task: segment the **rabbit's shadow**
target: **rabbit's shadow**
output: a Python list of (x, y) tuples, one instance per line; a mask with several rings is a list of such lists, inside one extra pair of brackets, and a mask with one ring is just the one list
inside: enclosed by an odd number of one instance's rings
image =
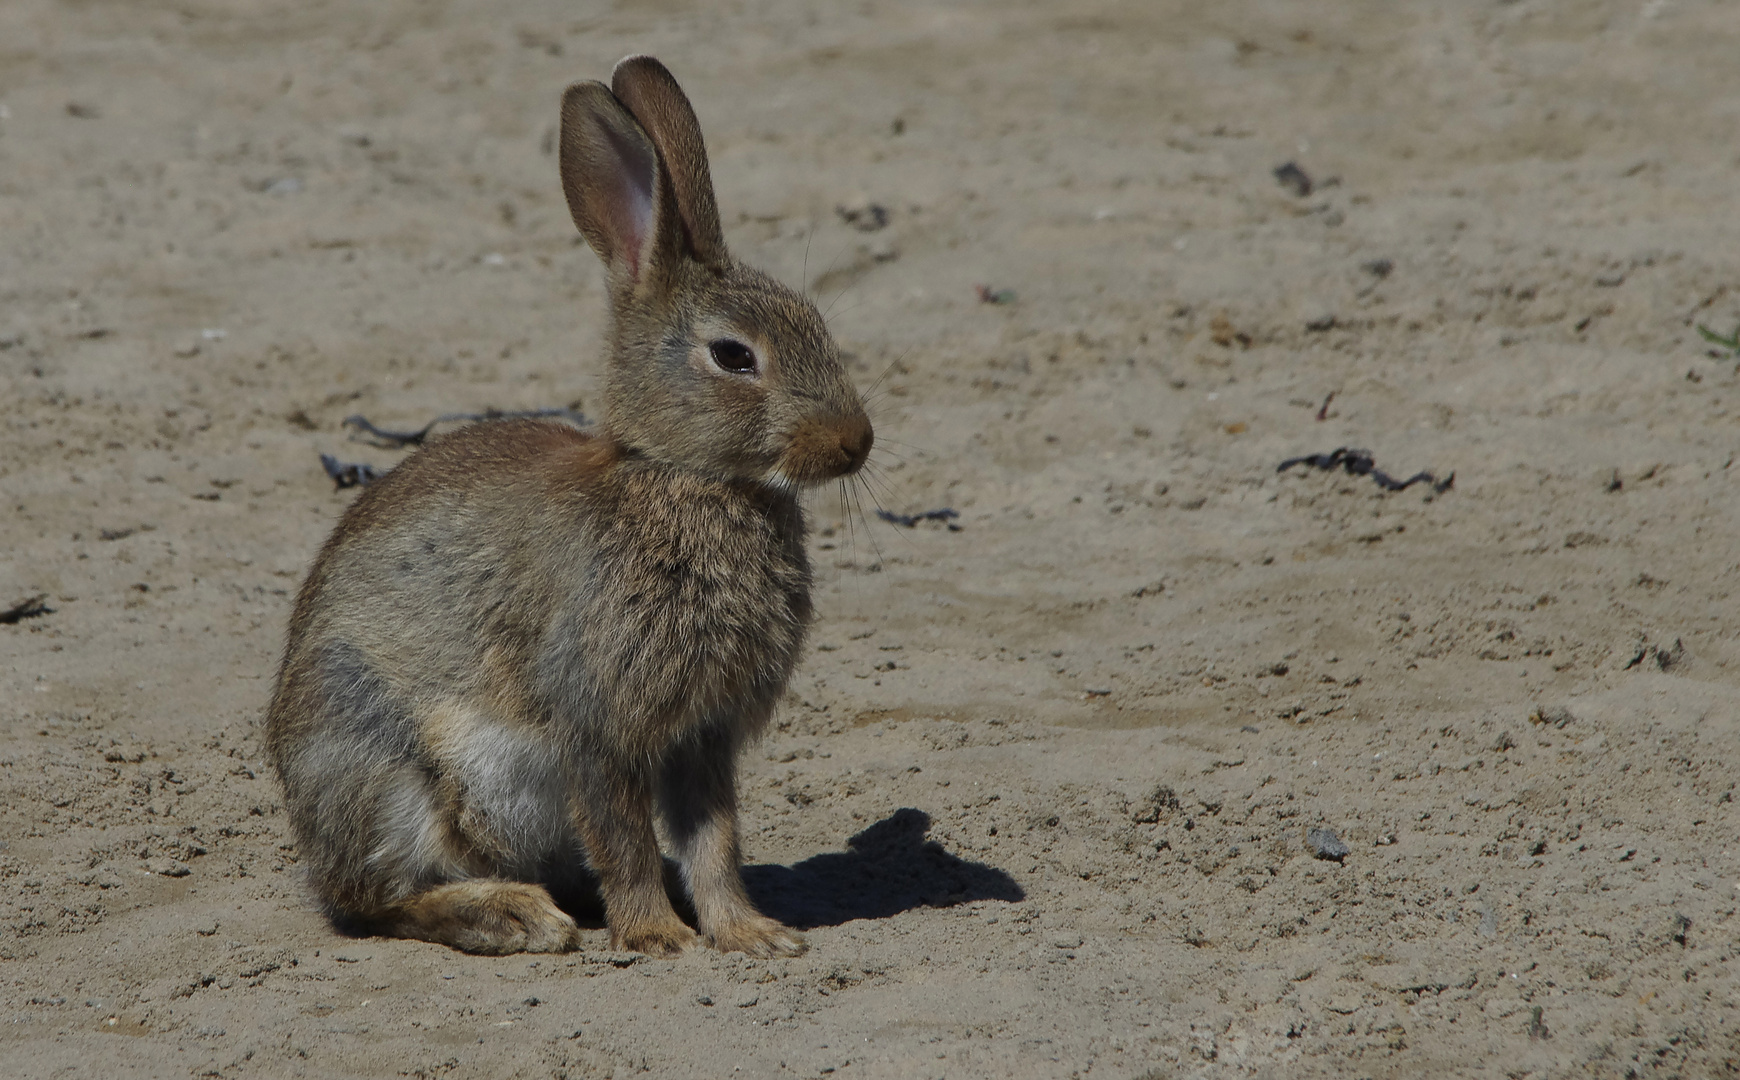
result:
[(798, 929), (839, 925), (854, 920), (884, 918), (920, 907), (945, 907), (978, 900), (1022, 901), (1026, 895), (1018, 883), (1004, 871), (957, 857), (926, 837), (932, 818), (915, 808), (903, 808), (848, 839), (846, 851), (818, 854), (788, 867), (763, 864), (745, 866), (741, 874), (760, 911)]
[[(745, 865), (741, 870), (744, 883), (760, 911), (799, 930), (833, 926), (856, 920), (884, 918), (921, 907), (946, 907), (978, 900), (1017, 902), (1026, 898), (1023, 888), (1005, 871), (957, 857), (926, 836), (932, 822), (929, 815), (915, 808), (903, 808), (849, 838), (846, 851), (818, 854), (788, 867), (774, 864)], [(603, 907), (595, 879), (582, 868), (575, 873), (554, 875), (545, 881), (557, 903), (584, 927), (604, 928)], [(664, 872), (666, 889), (678, 914), (693, 926), (697, 918), (685, 892), (678, 864), (666, 858)]]

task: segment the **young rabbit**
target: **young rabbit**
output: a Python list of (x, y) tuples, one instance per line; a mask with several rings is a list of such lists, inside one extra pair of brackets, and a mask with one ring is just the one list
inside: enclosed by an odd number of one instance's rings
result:
[(550, 897), (595, 875), (614, 947), (667, 956), (698, 941), (668, 900), (654, 814), (663, 825), (707, 945), (764, 957), (802, 952), (801, 936), (755, 909), (741, 881), (735, 778), (737, 752), (766, 726), (798, 657), (812, 611), (799, 489), (854, 473), (871, 450), (873, 431), (822, 318), (808, 300), (726, 253), (698, 120), (675, 80), (656, 59), (635, 55), (615, 67), (612, 84), (576, 83), (563, 96), (559, 171), (575, 223), (607, 266), (611, 317), (606, 420), (595, 434), (546, 421), (480, 422), (430, 444), (362, 493), (327, 541), (297, 599), (267, 724), (269, 751), (282, 778), (291, 825), (317, 891), (335, 921), (365, 932), (430, 940), (471, 952), (564, 951), (577, 946), (577, 925)]

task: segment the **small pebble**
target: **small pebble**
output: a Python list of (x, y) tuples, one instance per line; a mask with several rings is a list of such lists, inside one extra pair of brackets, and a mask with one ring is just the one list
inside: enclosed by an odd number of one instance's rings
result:
[(1339, 862), (1352, 852), (1349, 846), (1342, 841), (1333, 830), (1322, 828), (1314, 828), (1307, 831), (1306, 842), (1317, 858)]

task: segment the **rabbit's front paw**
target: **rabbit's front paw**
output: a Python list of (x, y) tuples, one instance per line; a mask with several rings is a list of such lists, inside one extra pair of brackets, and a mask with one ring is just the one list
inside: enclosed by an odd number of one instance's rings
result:
[(612, 932), (612, 946), (617, 950), (639, 952), (656, 957), (675, 957), (700, 942), (699, 935), (673, 915), (667, 920), (643, 923)]
[(798, 956), (807, 951), (808, 946), (802, 935), (774, 919), (758, 915), (738, 919), (715, 928), (707, 936), (707, 943), (720, 952), (742, 952), (752, 957), (769, 958)]

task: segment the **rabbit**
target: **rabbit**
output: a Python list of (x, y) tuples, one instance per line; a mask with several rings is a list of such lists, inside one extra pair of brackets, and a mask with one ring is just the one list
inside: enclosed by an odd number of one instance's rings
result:
[[(574, 222), (606, 267), (610, 310), (606, 415), (594, 431), (529, 419), (480, 422), (433, 441), (362, 492), (327, 540), (297, 597), (266, 723), (268, 751), (282, 781), (288, 817), (315, 894), (341, 930), (432, 941), (473, 953), (560, 952), (578, 947), (578, 926), (551, 895), (596, 882), (613, 949), (673, 956), (697, 944), (764, 957), (801, 954), (802, 935), (756, 910), (741, 879), (735, 767), (739, 751), (765, 728), (799, 658), (812, 614), (801, 490), (856, 473), (873, 448), (873, 428), (821, 315), (807, 298), (731, 258), (724, 243), (701, 132), (691, 105), (668, 70), (651, 56), (629, 56), (615, 67), (610, 87), (592, 80), (568, 87), (561, 103), (560, 176)], [(677, 916), (665, 887), (660, 824), (693, 907), (698, 933)]]

